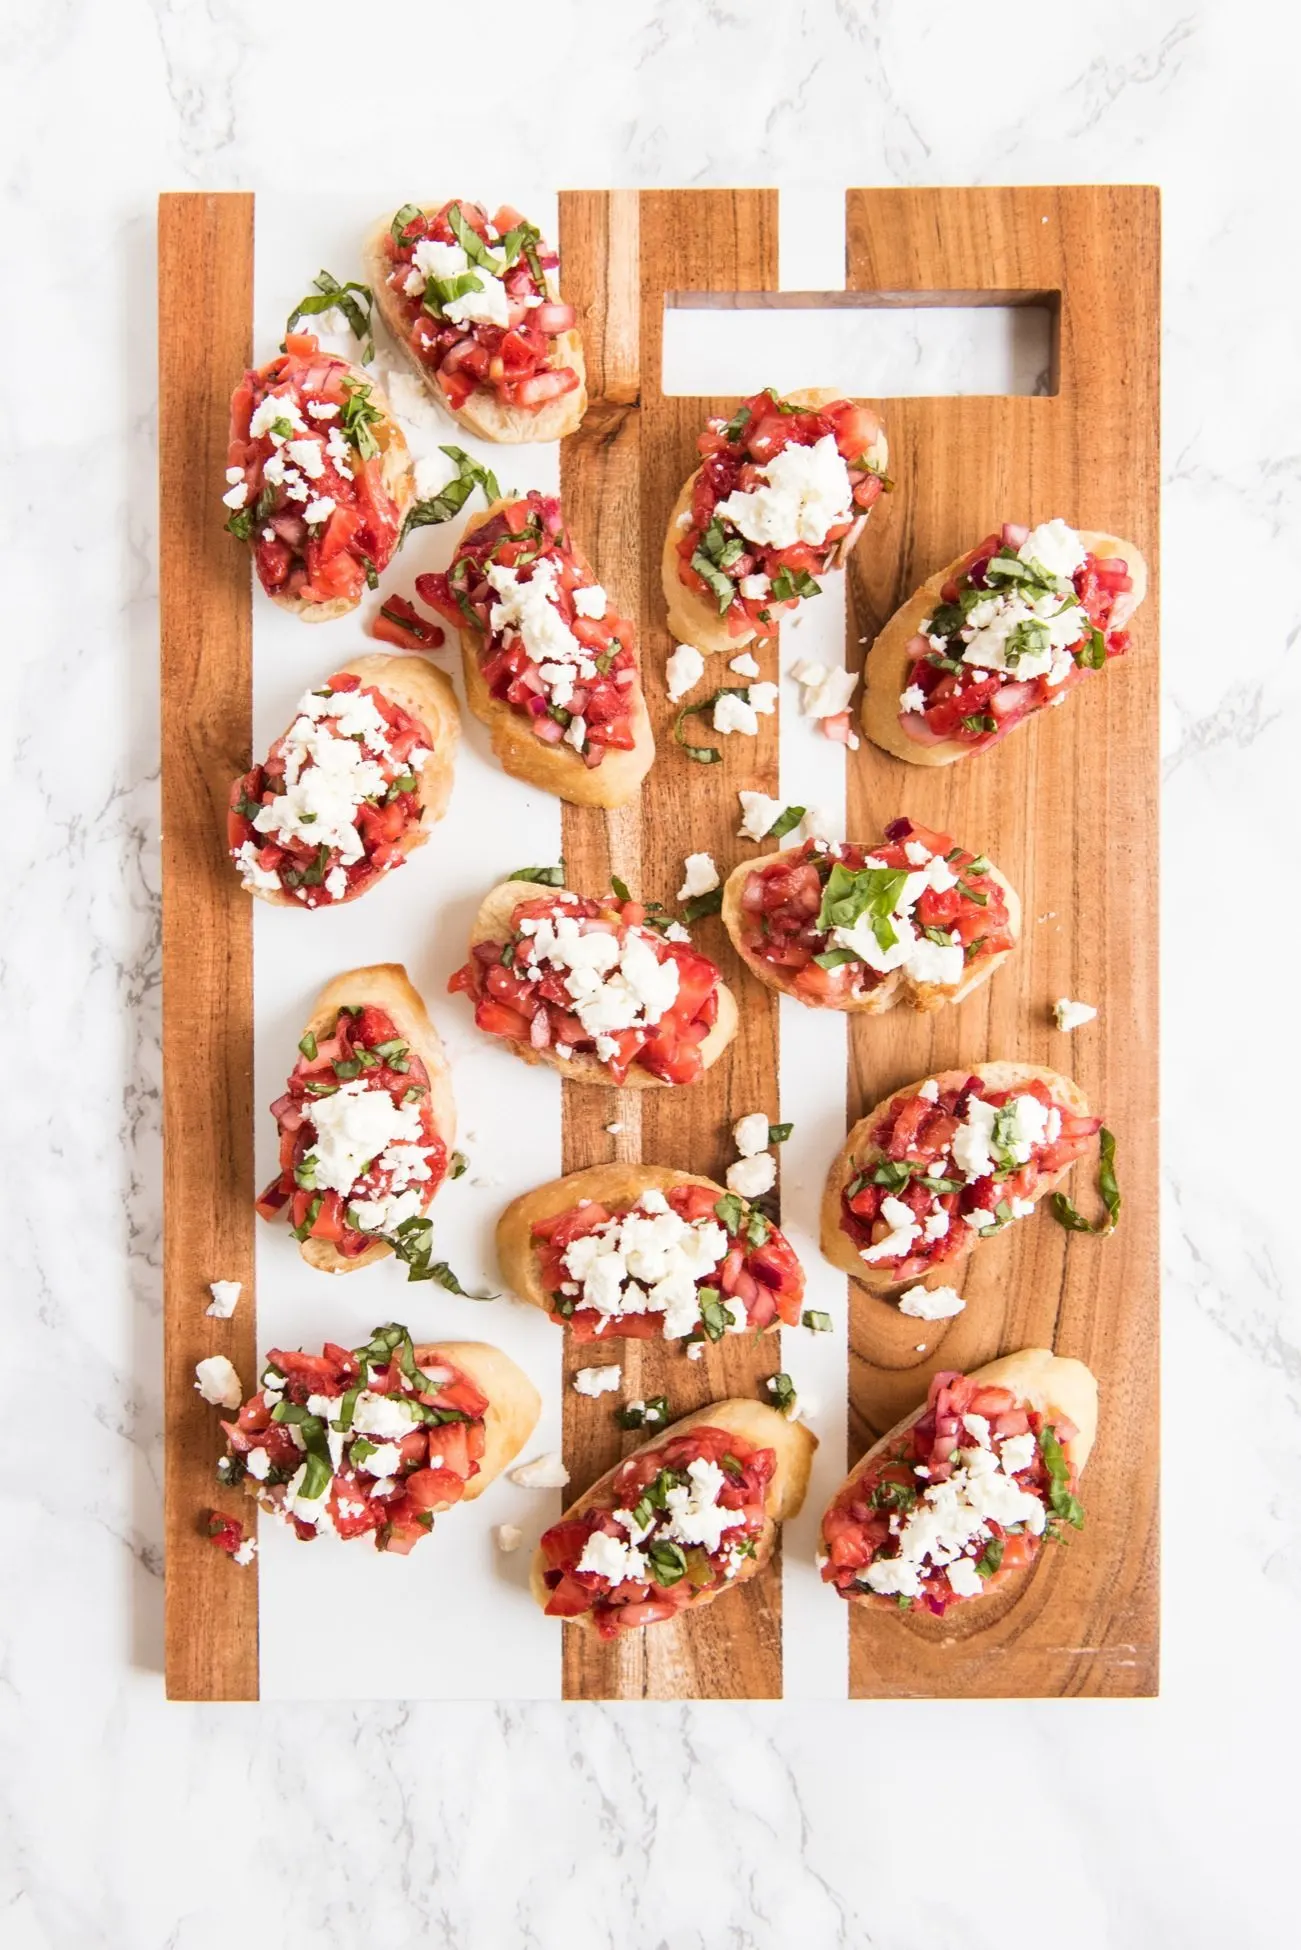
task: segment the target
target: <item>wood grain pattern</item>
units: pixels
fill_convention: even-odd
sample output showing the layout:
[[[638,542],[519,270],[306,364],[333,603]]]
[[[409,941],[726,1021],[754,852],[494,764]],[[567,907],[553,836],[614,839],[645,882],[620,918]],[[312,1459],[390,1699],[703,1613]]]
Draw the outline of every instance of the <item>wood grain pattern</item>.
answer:
[[[1083,1488],[1089,1528],[1068,1550],[1048,1549],[1031,1581],[938,1621],[854,1610],[850,1659],[852,1695],[1151,1694],[1157,1673],[1157,829],[1157,598],[1155,577],[1127,659],[988,753],[939,770],[906,766],[865,742],[849,768],[848,833],[870,838],[902,811],[992,855],[1023,895],[1026,931],[1020,952],[963,1007],[927,1018],[852,1019],[848,1117],[852,1121],[893,1089],[932,1070],[1003,1057],[1047,1063],[1074,1075],[1116,1136],[1125,1218],[1109,1240],[1066,1234],[1045,1211],[975,1253],[961,1282],[968,1309],[952,1323],[920,1324],[854,1286],[851,1310],[851,1461],[923,1397],[930,1374],[1034,1343],[1085,1359],[1100,1377],[1103,1419]],[[849,288],[885,293],[970,289],[1062,293],[1057,396],[884,401],[897,492],[855,553],[850,568],[852,658],[923,579],[1005,520],[1065,519],[1133,539],[1154,571],[1158,539],[1159,199],[1152,188],[857,190],[847,196]],[[1100,1005],[1100,1022],[1067,1038],[1051,1026],[1050,1003],[1065,994]],[[1086,1161],[1070,1187],[1083,1210],[1096,1209]]]
[[[201,1514],[214,1504],[245,1516],[252,1507],[234,1492],[221,1492],[212,1473],[220,1448],[217,1414],[194,1389],[194,1364],[206,1354],[225,1353],[248,1384],[256,1366],[252,1185],[252,909],[224,855],[225,810],[231,779],[247,767],[251,737],[251,615],[249,561],[212,516],[224,469],[231,387],[251,355],[253,202],[251,195],[163,195],[159,205],[164,1148],[164,1375],[166,1418],[166,1686],[172,1699],[254,1699],[258,1693],[256,1567],[241,1570],[209,1544]],[[245,1291],[233,1320],[207,1318],[210,1280],[238,1279]]]
[[[759,739],[730,738],[720,766],[693,765],[675,746],[662,669],[671,649],[659,584],[659,557],[671,504],[697,461],[696,437],[710,414],[734,411],[735,399],[668,398],[661,393],[662,314],[667,293],[775,288],[777,199],[774,192],[675,191],[562,195],[560,247],[564,293],[582,312],[592,404],[582,430],[562,448],[562,496],[576,536],[619,601],[636,605],[648,701],[660,752],[637,806],[612,815],[566,807],[563,837],[571,887],[594,891],[613,870],[645,897],[673,906],[687,852],[707,850],[724,863],[734,851],[740,786],[777,790],[776,720],[763,721]],[[648,1093],[564,1089],[564,1170],[621,1157],[703,1171],[721,1180],[732,1155],[730,1121],[746,1109],[777,1109],[777,1015],[769,994],[740,968],[716,919],[693,930],[698,944],[718,959],[741,1007],[741,1029],[731,1050],[697,1087]],[[780,1570],[777,1558],[765,1574],[701,1613],[606,1646],[584,1634],[566,1633],[563,1687],[567,1698],[777,1697],[781,1688]],[[737,1336],[694,1361],[654,1343],[618,1343],[628,1396],[667,1395],[674,1416],[726,1395],[757,1395],[777,1365],[776,1342]],[[567,1377],[594,1358],[588,1350],[567,1356],[563,1441],[575,1495],[638,1443],[637,1434],[619,1435],[607,1398],[588,1401],[575,1396]],[[756,646],[765,677],[776,676],[774,646]],[[734,681],[717,658],[705,681],[713,687]]]

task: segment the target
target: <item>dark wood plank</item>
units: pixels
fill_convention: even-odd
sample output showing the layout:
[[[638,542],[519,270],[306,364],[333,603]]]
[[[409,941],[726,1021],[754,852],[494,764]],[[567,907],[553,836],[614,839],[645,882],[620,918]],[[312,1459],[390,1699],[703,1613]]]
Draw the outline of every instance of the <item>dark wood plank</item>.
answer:
[[[217,1414],[193,1388],[195,1362],[207,1354],[228,1354],[247,1386],[256,1363],[252,1183],[252,936],[250,906],[226,860],[224,824],[229,782],[248,765],[251,736],[251,636],[249,568],[246,556],[224,533],[216,510],[224,473],[230,390],[251,355],[254,202],[251,195],[175,194],[159,199],[164,1149],[164,1371],[166,1422],[166,1684],[169,1697],[200,1700],[252,1699],[258,1691],[256,1566],[239,1570],[209,1544],[201,1519],[213,1504],[236,1511],[243,1499],[218,1489],[212,1472],[220,1448]],[[208,1281],[240,1280],[245,1292],[232,1321],[207,1318]]]
[[[1105,1241],[1067,1235],[1043,1212],[975,1254],[963,1283],[968,1309],[954,1323],[928,1327],[854,1287],[852,1304],[851,1459],[923,1397],[930,1374],[1035,1343],[1087,1360],[1102,1384],[1102,1427],[1083,1485],[1089,1529],[1069,1550],[1047,1550],[1028,1584],[937,1622],[855,1609],[850,1635],[853,1695],[1145,1694],[1155,1690],[1157,1666],[1157,962],[1156,913],[1159,198],[1152,188],[1059,189],[861,190],[848,193],[848,286],[859,291],[1061,292],[1059,393],[1054,397],[913,399],[883,402],[898,489],[888,519],[872,524],[850,567],[853,655],[924,578],[1005,519],[1037,521],[1055,515],[1135,541],[1154,575],[1127,660],[988,754],[938,770],[906,766],[866,743],[850,765],[849,833],[869,837],[902,811],[991,853],[1022,893],[1026,920],[1020,953],[962,1008],[924,1019],[897,1013],[852,1023],[849,1120],[895,1088],[931,1070],[1002,1057],[1038,1061],[1074,1074],[1116,1135],[1126,1211],[1118,1234]],[[1068,1039],[1050,1025],[1049,1004],[1065,993],[1100,1005],[1100,1022]],[[1088,1164],[1076,1170],[1075,1197],[1091,1209]]]

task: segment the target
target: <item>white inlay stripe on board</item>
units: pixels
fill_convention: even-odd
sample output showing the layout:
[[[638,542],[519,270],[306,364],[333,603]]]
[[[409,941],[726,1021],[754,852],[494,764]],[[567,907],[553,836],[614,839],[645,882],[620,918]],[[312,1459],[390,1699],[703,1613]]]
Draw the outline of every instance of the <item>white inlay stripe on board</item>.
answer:
[[[452,675],[461,699],[463,733],[451,803],[427,845],[385,884],[346,908],[307,915],[255,904],[255,1120],[259,1185],[275,1175],[274,1125],[265,1108],[282,1089],[306,1014],[324,982],[346,968],[387,960],[404,962],[448,1048],[457,1103],[458,1145],[469,1157],[467,1174],[441,1191],[433,1209],[438,1250],[470,1290],[498,1288],[492,1229],[506,1200],[561,1172],[560,1079],[547,1067],[528,1068],[476,1031],[465,999],[446,995],[447,978],[463,960],[470,926],[482,893],[516,867],[557,861],[561,843],[561,803],[506,777],[489,755],[487,734],[464,706],[456,644],[451,640],[435,661]],[[503,1558],[494,1548],[491,1531],[499,1521],[517,1522],[531,1539],[561,1511],[560,1491],[524,1491],[503,1478],[477,1500],[439,1518],[436,1535],[405,1559],[327,1538],[305,1547],[270,1519],[260,1523],[260,1688],[262,1698],[560,1698],[560,1631],[538,1611],[527,1592],[528,1549]],[[334,1281],[306,1268],[286,1227],[257,1226],[258,1348],[358,1344],[377,1323],[401,1319],[419,1339],[486,1339],[505,1349],[538,1386],[544,1409],[525,1456],[560,1447],[562,1339],[540,1311],[502,1299],[487,1307],[426,1284],[409,1285],[395,1261]],[[342,279],[360,275],[360,239],[385,206],[384,190],[330,201],[259,195],[255,212],[255,359],[273,357],[291,309],[321,265]],[[307,627],[254,590],[254,756],[283,730],[300,695],[358,653],[379,648],[363,626],[379,597],[345,620]],[[454,443],[492,466],[504,489],[558,489],[559,455],[555,445],[508,448],[477,442],[430,403],[405,429],[417,459]],[[418,531],[384,577],[383,592],[411,595],[416,573],[445,566],[464,522]],[[513,181],[508,192],[554,239],[557,199]],[[381,335],[377,363],[383,370],[403,369]],[[326,336],[327,348],[357,359],[351,339]]]
[[[784,996],[780,1001],[780,1117],[795,1127],[781,1154],[782,1223],[807,1272],[805,1308],[830,1314],[834,1332],[815,1335],[802,1326],[782,1331],[782,1363],[806,1403],[805,1418],[819,1438],[806,1504],[800,1516],[787,1524],[783,1549],[783,1697],[790,1699],[844,1698],[848,1689],[847,1607],[820,1579],[814,1561],[820,1515],[846,1468],[848,1332],[846,1280],[823,1259],[818,1246],[820,1197],[827,1164],[843,1141],[847,1074],[847,1026],[842,1013],[812,1010]],[[782,626],[780,648],[779,774],[782,803],[830,809],[837,838],[844,836],[846,748],[829,740],[799,712],[800,687],[785,673],[805,658],[840,668],[845,660],[846,610],[843,574],[826,577],[822,593]],[[833,291],[845,286],[844,192],[818,188],[779,192],[779,285],[784,290]],[[803,377],[804,386],[830,383],[816,370]],[[797,334],[800,312],[787,314]]]

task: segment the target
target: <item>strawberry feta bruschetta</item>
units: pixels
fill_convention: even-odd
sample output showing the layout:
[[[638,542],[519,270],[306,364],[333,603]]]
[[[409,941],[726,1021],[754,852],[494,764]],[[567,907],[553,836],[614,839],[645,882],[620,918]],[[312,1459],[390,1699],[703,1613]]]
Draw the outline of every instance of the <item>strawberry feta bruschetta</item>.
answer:
[[[612,894],[597,900],[563,890],[542,892],[533,882],[512,879],[494,888],[482,905],[471,936],[469,960],[450,978],[449,989],[471,997],[478,1027],[503,1039],[524,1061],[548,1063],[572,1081],[650,1087],[697,1083],[731,1041],[737,1026],[737,1007],[715,964],[692,948],[686,930],[675,924],[663,931],[649,924],[645,905]]]
[[[282,354],[260,369],[248,371],[233,395],[224,500],[227,530],[249,545],[261,585],[276,603],[307,621],[328,621],[356,609],[367,586],[374,588],[399,545],[404,518],[415,496],[413,465],[403,435],[382,394],[365,372],[319,349],[314,335],[289,333]]]
[[[703,1605],[758,1574],[770,1560],[780,1523],[799,1512],[806,1492],[816,1439],[803,1425],[758,1402],[733,1398],[701,1408],[634,1450],[544,1532],[531,1568],[532,1593],[545,1612],[611,1639],[626,1631],[662,1622]]]
[[[279,1128],[280,1172],[256,1202],[260,1217],[288,1219],[307,1264],[331,1273],[351,1272],[395,1252],[410,1266],[410,1277],[427,1277],[432,1226],[426,1211],[446,1176],[455,1133],[455,1111],[444,1047],[403,967],[391,964],[358,969],[335,978],[322,992],[299,1045],[299,1059],[271,1110]]]
[[[1011,952],[1020,934],[1020,903],[1015,891],[988,859],[954,844],[950,836],[902,818],[892,821],[879,844],[833,843],[814,837],[799,845],[741,863],[724,883],[722,918],[735,947],[758,980],[813,1007],[879,1015],[903,1002],[924,1013],[964,1000]]]
[[[469,706],[492,733],[492,748],[507,773],[574,803],[613,808],[634,796],[654,759],[654,741],[643,693],[633,623],[618,614],[569,536],[558,500],[534,491],[523,497],[497,500],[465,530],[448,572],[418,576],[417,592],[459,630]]]
[[[436,208],[407,204],[378,224],[366,246],[367,277],[385,324],[425,386],[460,423],[487,440],[513,443],[557,440],[579,427],[587,404],[582,344],[573,307],[559,301],[556,254],[532,224],[507,205],[490,217],[477,203],[454,199]]]
[[[1075,530],[1058,517],[1033,528],[1007,524],[929,580],[892,618],[873,643],[866,661],[861,725],[875,744],[912,764],[939,766],[989,748],[1036,712],[1061,702],[1085,677],[1128,651],[1128,625],[1147,592],[1147,566],[1135,546],[1103,533]]]
[[[1031,1213],[1039,1200],[1054,1189],[1102,1128],[1075,1082],[1063,1075],[1032,1065],[998,1062],[941,1073],[902,1088],[854,1125],[828,1176],[822,1204],[821,1239],[823,1255],[869,1289],[882,1293],[957,1265],[977,1244]]]
[[[943,1371],[932,1378],[926,1404],[869,1450],[836,1493],[822,1520],[819,1557],[822,1579],[852,1602],[943,1615],[955,1604],[983,1597],[1035,1562],[1043,1542],[1066,1527],[1083,1529],[1084,1515],[1076,1490],[1094,1441],[1098,1411],[1098,1382],[1083,1363],[1039,1348],[1008,1355],[968,1375]]]
[[[294,721],[265,759],[233,784],[227,818],[229,850],[248,891],[275,904],[310,908],[344,904],[368,890],[429,838],[432,826],[443,816],[451,790],[460,723],[454,693],[447,677],[416,657],[371,655],[356,658],[300,700]]]
[[[378,1328],[365,1346],[350,1350],[328,1341],[320,1354],[272,1348],[256,1390],[232,1420],[223,1422],[227,1451],[217,1470],[223,1483],[239,1483],[264,1511],[285,1521],[302,1542],[330,1532],[345,1540],[369,1537],[377,1549],[406,1555],[432,1528],[435,1516],[481,1494],[521,1450],[537,1421],[541,1400],[528,1378],[501,1350],[484,1343],[455,1341],[414,1346],[409,1330],[397,1323]]]
[[[805,1282],[801,1264],[783,1234],[755,1205],[706,1178],[663,1167],[615,1164],[575,1172],[515,1199],[502,1215],[496,1233],[502,1272],[512,1291],[569,1328],[576,1342],[622,1339],[717,1342],[725,1332],[763,1332],[781,1325],[798,1326]]]
[[[887,443],[881,423],[872,409],[824,390],[800,391],[783,398],[771,388],[744,401],[730,421],[711,420],[698,442],[703,461],[683,487],[671,514],[662,557],[662,582],[672,636],[706,653],[738,650],[757,637],[774,634],[779,619],[819,592],[817,577],[843,566],[871,509],[886,488]]]

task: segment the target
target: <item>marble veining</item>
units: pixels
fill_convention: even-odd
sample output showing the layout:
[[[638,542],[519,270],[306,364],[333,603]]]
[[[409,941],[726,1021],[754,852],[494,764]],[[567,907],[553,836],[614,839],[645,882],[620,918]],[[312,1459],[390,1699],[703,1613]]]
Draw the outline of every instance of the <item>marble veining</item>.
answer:
[[[1027,1928],[1009,1894],[1055,1947],[1272,1945],[1290,1932],[1296,1632],[1301,1621],[1301,1356],[1291,1192],[1260,1099],[1288,1044],[1294,876],[1288,737],[1298,719],[1299,367],[1295,355],[1295,21],[1252,0],[1040,11],[1031,21],[889,0],[814,0],[777,12],[687,0],[563,1],[544,15],[499,9],[505,83],[475,88],[475,27],[408,0],[361,16],[331,0],[292,20],[247,0],[53,0],[0,26],[4,225],[15,354],[5,366],[8,534],[27,573],[9,589],[0,984],[14,1075],[3,1123],[9,1253],[10,1358],[0,1617],[0,1939],[8,1950],[211,1950],[255,1918],[296,1950],[361,1943],[759,1950],[785,1943],[991,1950]],[[418,187],[435,154],[569,183],[1159,181],[1165,189],[1164,910],[1165,947],[1165,1653],[1161,1701],[816,1706],[166,1705],[161,1697],[159,1149],[153,198],[160,187],[348,190],[379,134],[385,175]],[[1258,911],[1269,913],[1262,1006],[1242,1006],[1227,968]],[[364,61],[378,59],[382,132],[370,129]],[[442,35],[472,60],[449,72]]]

